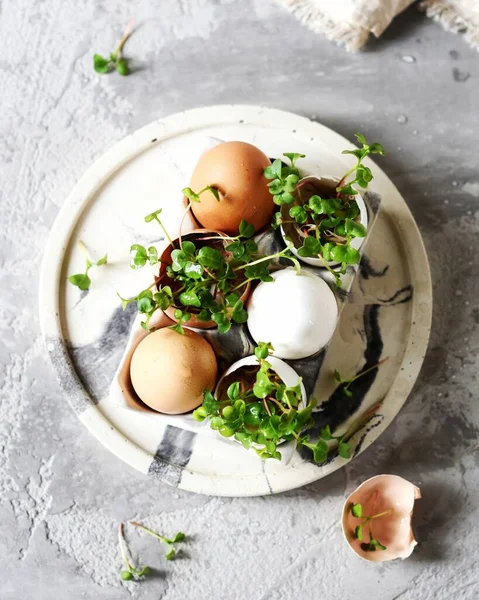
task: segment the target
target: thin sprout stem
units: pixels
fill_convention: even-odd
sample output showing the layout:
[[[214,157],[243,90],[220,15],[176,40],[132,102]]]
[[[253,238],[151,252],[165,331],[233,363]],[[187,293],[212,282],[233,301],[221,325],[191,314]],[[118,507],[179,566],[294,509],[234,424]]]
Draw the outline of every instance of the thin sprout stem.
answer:
[[[166,229],[156,214],[153,218],[157,221],[165,235],[173,249],[175,249],[175,247],[173,241],[169,235]]]
[[[139,523],[134,521],[130,521],[129,523],[134,526],[142,530],[168,545],[172,544],[164,537],[158,534],[150,529]]]
[[[120,55],[126,42],[132,34],[133,32],[134,22],[132,19],[128,24],[126,28],[123,36],[120,41],[114,54],[117,59]]]
[[[346,387],[349,388],[349,385],[356,380],[371,371],[377,368],[386,362],[389,358],[390,357],[385,357],[376,363],[376,364],[361,372],[348,381]]]
[[[282,406],[280,402],[268,395],[267,400],[272,402],[276,404],[280,409],[283,412],[281,413],[286,413],[290,411],[285,410],[284,406]],[[289,405],[289,402],[288,403]],[[290,407],[291,409],[291,406]]]
[[[228,240],[234,240],[232,241],[238,240],[240,236],[232,237],[225,234],[226,235],[222,235],[207,237],[202,237],[200,241],[215,240],[223,240],[221,241]]]
[[[124,526],[123,523],[119,523],[118,530],[118,537],[121,554],[123,561],[125,565],[130,572],[136,570],[132,566],[128,559],[126,551],[126,546],[124,538],[123,531]]]
[[[272,416],[272,414],[270,410],[268,405],[267,400],[266,398],[263,398],[263,403],[267,412],[270,417]]]
[[[357,169],[361,162],[359,159],[356,164],[348,171],[343,176],[337,186],[337,188],[341,188],[346,182],[346,178]],[[340,192],[337,193],[340,194]]]
[[[78,244],[82,252],[87,260],[91,260],[90,259],[86,246],[82,240],[79,240]]]
[[[231,293],[239,289],[244,286],[244,285],[249,283],[253,279],[247,279],[245,280],[234,288],[232,289],[230,293]]]
[[[288,247],[279,252],[275,254],[264,257],[261,258],[257,260],[240,266],[233,270],[238,271],[244,269],[250,266],[252,266],[258,264],[267,260],[269,260],[282,256],[286,251],[291,249],[292,245],[291,243]]]
[[[388,514],[392,512],[392,509],[390,509],[383,512],[377,514],[370,517],[370,519],[374,519],[379,518]]]
[[[182,230],[184,222],[185,219],[188,212],[191,208],[191,201],[189,201],[186,209],[183,214],[180,224],[179,235],[179,243],[181,250],[182,248]]]

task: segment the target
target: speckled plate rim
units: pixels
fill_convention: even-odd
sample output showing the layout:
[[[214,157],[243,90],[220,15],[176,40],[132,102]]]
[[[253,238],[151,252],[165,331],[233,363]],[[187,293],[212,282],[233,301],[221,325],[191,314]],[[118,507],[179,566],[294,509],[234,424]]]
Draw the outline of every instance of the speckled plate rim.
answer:
[[[60,312],[61,301],[60,282],[64,254],[77,221],[99,188],[120,168],[155,143],[205,127],[240,123],[275,128],[279,122],[282,129],[290,127],[298,132],[304,131],[308,136],[329,137],[346,145],[350,142],[329,128],[296,114],[266,107],[241,105],[218,105],[198,108],[175,114],[150,123],[122,140],[97,160],[93,164],[80,179],[60,210],[50,233],[42,263],[39,294],[40,322],[47,349],[50,354],[56,353],[54,368],[61,387],[65,391],[68,400],[82,422],[103,445],[126,463],[145,474],[149,472],[153,456],[128,439],[112,425],[91,400],[82,385],[72,364],[63,334]],[[428,260],[421,236],[413,217],[400,193],[383,171],[374,164],[375,187],[383,197],[383,207],[394,220],[404,248],[415,292],[412,301],[411,330],[400,369],[384,399],[395,397],[396,412],[388,414],[379,426],[369,431],[361,447],[361,453],[374,442],[392,421],[406,400],[419,374],[428,344],[432,314],[432,287]],[[235,485],[234,478],[222,476],[217,477],[193,471],[185,467],[188,477],[182,479],[179,488],[210,495],[235,496],[264,495],[264,474],[241,476],[241,484]],[[294,476],[273,474],[268,477],[275,479],[275,493],[302,486],[321,478],[346,464],[347,460],[339,459],[323,468],[306,463],[294,469]]]

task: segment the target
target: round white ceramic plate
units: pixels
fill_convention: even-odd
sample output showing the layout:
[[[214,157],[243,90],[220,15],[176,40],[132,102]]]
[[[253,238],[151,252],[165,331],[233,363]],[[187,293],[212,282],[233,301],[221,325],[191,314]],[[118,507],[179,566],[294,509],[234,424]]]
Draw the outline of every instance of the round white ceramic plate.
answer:
[[[156,231],[143,221],[143,216],[162,206],[168,222],[168,203],[178,203],[192,167],[190,150],[204,136],[255,143],[270,156],[280,156],[285,150],[306,153],[303,166],[307,171],[339,177],[351,160],[340,153],[352,144],[328,128],[297,115],[263,107],[227,105],[195,109],[155,121],[124,139],[92,165],[66,200],[52,230],[43,262],[40,295],[41,319],[46,345],[66,397],[82,422],[109,449],[128,464],[153,478],[198,493],[232,496],[265,495],[301,486],[321,478],[347,463],[337,456],[323,466],[314,465],[309,456],[295,452],[287,465],[274,461],[264,462],[238,445],[216,436],[198,434],[164,422],[161,415],[136,412],[114,404],[107,393],[124,349],[134,317],[134,310],[122,312],[116,292],[129,296],[143,287],[145,274],[128,269],[130,244],[155,242]],[[374,417],[351,441],[355,456],[371,444],[386,428],[403,405],[420,370],[429,337],[432,303],[429,267],[422,240],[412,216],[397,189],[380,169],[369,161],[374,173],[373,190],[382,196],[382,208],[364,252],[361,267],[321,370],[322,388],[320,420],[325,416],[342,431],[369,408],[382,402]],[[340,410],[332,371],[336,369],[348,376],[387,356],[388,361],[358,388],[358,397],[349,402],[346,411]],[[67,275],[83,271],[84,260],[77,246],[81,238],[94,258],[108,253],[108,265],[91,270],[91,291],[83,293],[67,282]]]

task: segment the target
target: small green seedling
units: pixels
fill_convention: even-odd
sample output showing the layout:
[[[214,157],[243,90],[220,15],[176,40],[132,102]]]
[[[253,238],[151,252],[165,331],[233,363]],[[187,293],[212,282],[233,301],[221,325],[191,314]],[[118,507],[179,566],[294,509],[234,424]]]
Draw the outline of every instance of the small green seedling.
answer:
[[[172,538],[167,538],[155,532],[143,525],[139,523],[134,521],[130,521],[130,524],[145,532],[159,540],[164,543],[167,547],[167,553],[164,557],[168,560],[172,560],[176,554],[176,550],[174,544],[181,542],[185,540],[185,534],[181,532],[176,533],[176,535]]]
[[[353,517],[362,520],[361,524],[356,526],[354,532],[355,537],[362,542],[360,546],[363,551],[374,551],[378,550],[383,551],[387,549],[379,540],[375,539],[372,532],[372,521],[375,519],[380,518],[392,512],[392,509],[381,512],[371,516],[364,516],[362,505],[358,503],[351,503],[350,510]],[[368,543],[363,541],[364,533],[363,529],[367,526],[368,529],[369,539]]]
[[[218,188],[213,186],[208,185],[200,191],[196,193],[189,187],[183,189],[182,192],[185,196],[187,198],[192,202],[199,203],[201,200],[200,195],[206,191],[210,191],[218,202],[222,199]]]
[[[107,264],[107,255],[104,256],[97,261],[92,261],[88,254],[85,244],[80,240],[79,242],[79,246],[82,252],[85,256],[86,263],[85,272],[68,276],[68,281],[73,285],[77,287],[82,291],[86,291],[89,290],[91,284],[91,280],[89,276],[89,270],[94,266],[101,266]]]
[[[123,533],[123,523],[120,523],[118,527],[118,536],[121,555],[125,568],[121,571],[120,576],[123,581],[138,581],[147,576],[152,571],[148,565],[137,569],[132,565],[127,553],[126,545]]]
[[[377,368],[387,361],[389,357],[385,357],[379,361],[374,365],[352,377],[348,379],[343,378],[343,377],[338,370],[334,370],[334,377],[343,387],[343,392],[346,396],[351,397],[353,395],[350,389],[349,390],[351,384],[358,379]]]
[[[117,47],[114,51],[110,53],[108,59],[98,54],[94,54],[93,59],[93,63],[94,69],[97,73],[102,74],[108,73],[115,70],[122,76],[126,76],[130,74],[130,70],[128,60],[122,56],[123,47],[133,32],[133,23],[131,22],[127,27],[124,34]]]

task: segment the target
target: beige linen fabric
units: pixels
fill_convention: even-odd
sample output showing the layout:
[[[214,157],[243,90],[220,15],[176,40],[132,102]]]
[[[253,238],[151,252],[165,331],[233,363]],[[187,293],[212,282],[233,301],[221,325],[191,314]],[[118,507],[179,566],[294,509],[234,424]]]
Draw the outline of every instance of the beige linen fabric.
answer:
[[[324,34],[328,39],[344,45],[349,51],[357,51],[364,45],[372,32],[378,38],[391,22],[394,17],[415,1],[413,0],[276,0],[314,31]],[[439,21],[447,30],[465,33],[466,40],[475,47],[479,47],[479,0],[423,0],[420,5],[427,15]]]

